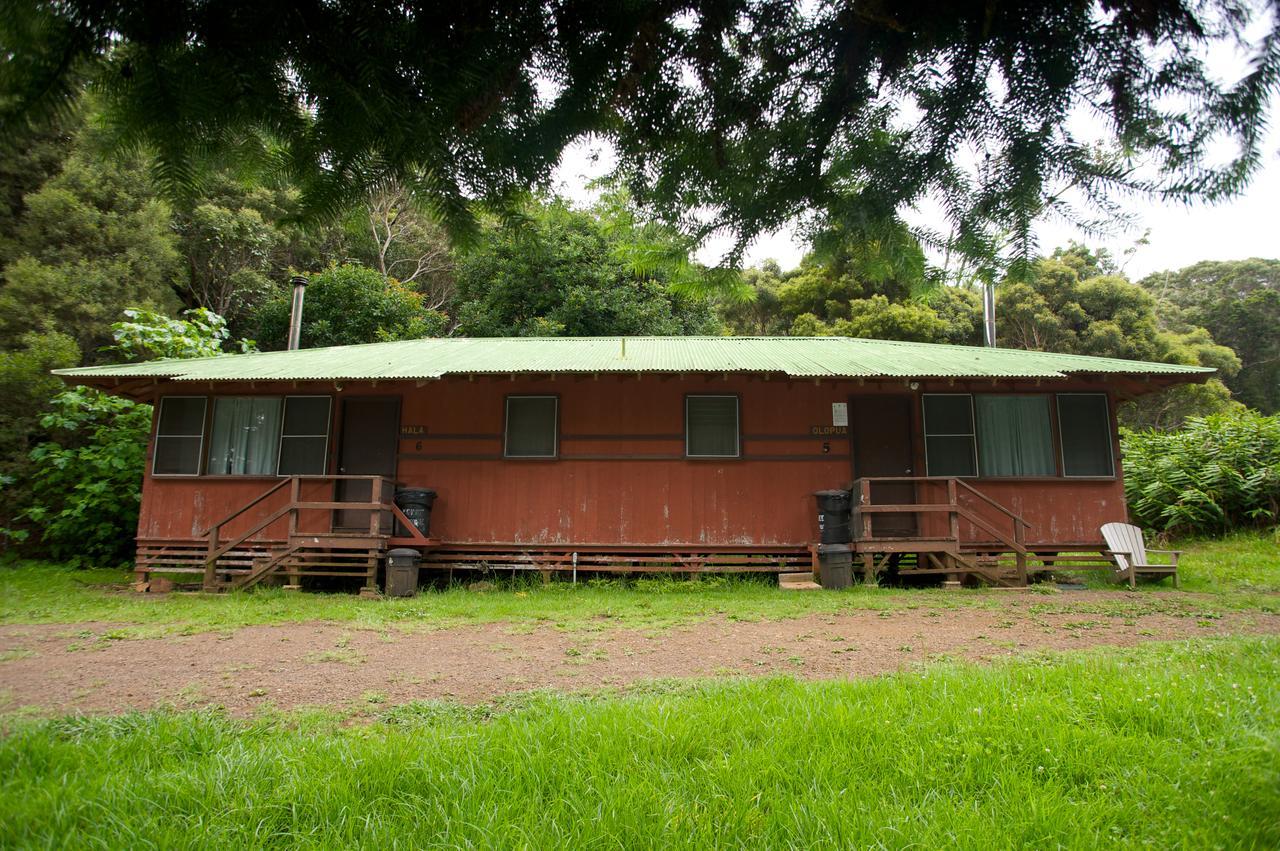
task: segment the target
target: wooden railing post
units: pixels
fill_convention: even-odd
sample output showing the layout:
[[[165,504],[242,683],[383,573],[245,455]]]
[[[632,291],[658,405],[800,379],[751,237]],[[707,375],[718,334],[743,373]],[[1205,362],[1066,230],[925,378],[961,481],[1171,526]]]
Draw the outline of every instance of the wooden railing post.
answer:
[[[960,538],[959,525],[957,480],[950,477],[947,481],[947,499],[949,507],[949,533],[951,538],[958,546]]]
[[[1025,546],[1025,523],[1019,518],[1014,518],[1014,539],[1017,546],[1015,552],[1016,564],[1019,581],[1022,585],[1026,585],[1028,581],[1027,568],[1027,556]]]
[[[874,513],[861,513],[860,532],[861,538],[869,540],[874,538]],[[871,506],[871,483],[869,479],[864,478],[859,480],[858,506]]]
[[[216,568],[218,541],[221,523],[217,523],[211,528],[209,534],[209,540],[202,583],[202,589],[206,591],[213,591],[216,580]]]
[[[298,529],[298,523],[299,513],[296,507],[301,500],[301,479],[297,476],[292,476],[290,488],[290,504],[295,507],[289,514],[289,520],[288,539],[286,545],[286,553],[292,548]],[[300,576],[297,566],[297,559],[290,559],[288,563],[288,584],[290,588],[295,590],[300,587]]]

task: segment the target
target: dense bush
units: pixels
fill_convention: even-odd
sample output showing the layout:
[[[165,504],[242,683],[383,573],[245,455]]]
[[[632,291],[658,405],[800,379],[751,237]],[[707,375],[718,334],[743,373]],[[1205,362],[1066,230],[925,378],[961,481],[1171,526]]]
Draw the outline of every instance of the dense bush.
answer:
[[[54,437],[31,451],[34,469],[31,481],[32,502],[25,515],[41,532],[41,540],[51,557],[77,564],[120,564],[131,556],[133,532],[137,526],[142,473],[151,418],[151,406],[112,396],[87,388],[75,388],[53,398],[54,411],[43,418],[42,424]]]
[[[1175,432],[1125,431],[1122,438],[1125,466],[1125,489],[1130,511],[1135,521],[1150,529],[1181,534],[1218,534],[1236,527],[1273,525],[1280,521],[1280,416],[1267,417],[1245,408],[1236,412],[1188,419],[1184,428]]]

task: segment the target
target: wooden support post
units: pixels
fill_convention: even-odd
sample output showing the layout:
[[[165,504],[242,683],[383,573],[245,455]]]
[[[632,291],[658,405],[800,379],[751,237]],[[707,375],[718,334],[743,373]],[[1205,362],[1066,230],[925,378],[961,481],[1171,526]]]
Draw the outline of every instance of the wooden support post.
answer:
[[[956,479],[947,479],[947,494],[949,509],[949,534],[952,540],[958,545],[960,536],[959,531],[958,497]]]
[[[215,524],[210,531],[208,547],[204,569],[202,587],[205,592],[214,590],[216,579],[216,557],[220,528],[220,524]]]
[[[875,558],[873,553],[862,553],[864,584],[868,585],[872,585],[876,584],[875,573]]]
[[[297,561],[290,559],[288,563],[288,578],[287,587],[295,589],[300,588],[300,575],[297,569]],[[298,530],[298,514],[297,509],[289,512],[289,524],[287,546],[292,547],[294,542],[294,538]],[[300,479],[296,476],[291,477],[290,498],[290,506],[296,506],[301,499],[300,488]]]
[[[1014,528],[1015,542],[1019,548],[1016,552],[1016,566],[1019,583],[1024,586],[1028,584],[1027,561],[1027,557],[1025,547],[1025,534],[1023,522],[1015,518],[1014,523]]]

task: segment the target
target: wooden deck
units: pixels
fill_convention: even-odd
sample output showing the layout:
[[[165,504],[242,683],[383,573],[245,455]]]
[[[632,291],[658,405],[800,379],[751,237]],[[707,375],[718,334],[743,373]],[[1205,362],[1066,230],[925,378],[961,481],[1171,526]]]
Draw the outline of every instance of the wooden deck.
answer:
[[[135,578],[145,584],[152,572],[198,574],[205,590],[243,589],[270,579],[294,587],[313,577],[344,577],[357,580],[369,592],[377,591],[379,570],[391,548],[408,547],[421,551],[425,568],[454,571],[538,571],[545,576],[582,571],[630,573],[817,573],[816,545],[664,545],[485,543],[454,542],[422,536],[393,501],[398,483],[382,476],[287,476],[211,526],[202,536],[188,539],[139,539]],[[936,477],[862,477],[854,483],[850,544],[856,568],[866,582],[922,576],[940,577],[949,585],[968,580],[1003,586],[1022,586],[1034,572],[1114,568],[1104,544],[1091,542],[1027,543],[1030,523],[961,479]],[[316,496],[340,491],[339,482],[367,482],[369,496],[356,499]],[[898,495],[909,484],[914,501],[875,501],[877,486],[892,485]],[[336,527],[339,516],[347,520],[348,528]],[[353,516],[361,521],[358,529],[350,526]]]

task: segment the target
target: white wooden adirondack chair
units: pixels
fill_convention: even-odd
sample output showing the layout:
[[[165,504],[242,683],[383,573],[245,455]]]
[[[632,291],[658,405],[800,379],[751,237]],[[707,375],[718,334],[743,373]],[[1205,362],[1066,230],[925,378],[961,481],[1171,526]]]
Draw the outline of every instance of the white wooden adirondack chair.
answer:
[[[1121,523],[1108,523],[1101,526],[1101,532],[1109,548],[1107,553],[1116,560],[1118,578],[1127,579],[1130,588],[1136,588],[1136,581],[1138,573],[1161,576],[1171,575],[1175,589],[1179,586],[1177,563],[1181,551],[1155,550],[1146,550],[1141,530],[1133,525]],[[1148,564],[1148,553],[1157,553],[1170,556],[1170,564]]]

